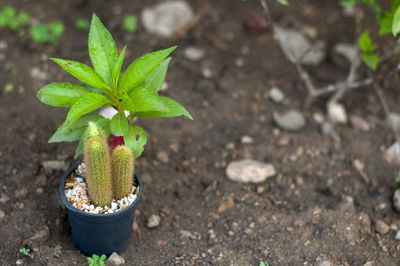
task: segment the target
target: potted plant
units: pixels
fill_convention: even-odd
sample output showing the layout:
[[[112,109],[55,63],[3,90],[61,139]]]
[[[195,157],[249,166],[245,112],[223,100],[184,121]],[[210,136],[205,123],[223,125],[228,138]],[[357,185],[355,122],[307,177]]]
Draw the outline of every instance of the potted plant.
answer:
[[[147,141],[147,134],[136,122],[136,118],[168,117],[185,116],[192,119],[188,111],[177,102],[167,97],[159,96],[158,92],[162,85],[170,60],[168,56],[176,47],[170,48],[147,54],[137,59],[121,74],[121,70],[126,50],[126,45],[119,54],[112,36],[94,13],[91,23],[88,43],[90,58],[94,69],[88,66],[75,61],[51,58],[55,62],[80,81],[83,85],[56,82],[46,85],[38,91],[37,96],[40,101],[51,106],[70,108],[65,120],[48,142],[79,141],[75,154],[75,159],[84,152],[84,164],[78,163],[65,174],[60,186],[60,195],[67,209],[73,237],[77,248],[87,255],[98,254],[110,255],[114,251],[119,253],[124,250],[129,241],[135,209],[143,189],[142,183],[139,177],[133,173],[134,160],[140,156]],[[110,120],[92,112],[104,106],[112,106],[117,112]],[[87,192],[81,192],[70,195],[76,187],[87,188]],[[122,201],[124,205],[114,206]]]

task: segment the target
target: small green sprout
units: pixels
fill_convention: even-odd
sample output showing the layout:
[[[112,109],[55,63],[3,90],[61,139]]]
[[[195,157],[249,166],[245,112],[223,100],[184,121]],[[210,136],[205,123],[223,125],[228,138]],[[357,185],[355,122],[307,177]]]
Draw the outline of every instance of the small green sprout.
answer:
[[[87,32],[89,30],[90,24],[89,20],[85,18],[77,18],[75,21],[75,27],[80,30],[83,31]]]
[[[395,183],[399,183],[400,181],[400,171],[399,171],[395,180]]]
[[[17,12],[17,11],[14,7],[10,6],[4,6],[0,11],[0,28],[5,28],[7,27],[13,31],[17,31],[22,28],[26,26],[29,22],[30,19],[28,14],[27,13],[23,11]]]
[[[123,19],[123,27],[127,32],[132,33],[136,32],[137,28],[138,19],[137,16],[133,15],[125,15]]]
[[[229,152],[225,151],[221,154],[221,158],[224,159],[226,159],[228,157],[228,153]]]
[[[311,242],[310,240],[306,240],[304,244],[305,247],[309,245]]]
[[[64,30],[64,25],[62,22],[58,22],[54,22],[46,23],[42,23],[35,26],[30,30],[30,34],[32,38],[35,43],[47,43],[56,44],[58,41]]]
[[[5,97],[14,90],[14,85],[11,83],[7,83],[4,87],[3,92],[3,96]]]
[[[18,251],[21,253],[27,256],[29,256],[30,251],[31,250],[26,248],[22,248]]]
[[[99,256],[95,254],[93,254],[92,257],[88,257],[88,265],[91,266],[104,266],[105,264],[104,262],[106,258],[106,256],[107,255],[103,254],[100,256]]]

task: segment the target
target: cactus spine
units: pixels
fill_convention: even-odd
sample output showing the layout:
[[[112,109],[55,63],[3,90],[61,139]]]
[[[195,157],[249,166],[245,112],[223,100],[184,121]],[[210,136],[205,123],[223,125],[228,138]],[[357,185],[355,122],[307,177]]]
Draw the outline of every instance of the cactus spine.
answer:
[[[132,151],[128,147],[124,145],[118,145],[113,151],[111,157],[112,174],[113,190],[114,198],[117,200],[129,195],[131,193],[133,184],[134,162]]]
[[[113,197],[112,186],[111,166],[109,150],[104,133],[95,123],[89,122],[84,141],[84,159],[86,167],[86,181],[88,188],[90,198],[95,205],[102,206],[110,205]]]

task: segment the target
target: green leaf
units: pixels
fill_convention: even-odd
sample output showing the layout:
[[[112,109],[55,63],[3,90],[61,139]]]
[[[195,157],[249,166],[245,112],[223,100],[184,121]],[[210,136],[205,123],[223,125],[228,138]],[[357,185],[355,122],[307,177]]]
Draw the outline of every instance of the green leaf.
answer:
[[[70,142],[79,140],[84,133],[87,127],[88,122],[93,121],[91,122],[96,122],[97,125],[103,128],[109,124],[110,120],[101,116],[97,114],[86,114],[81,117],[77,120],[69,125],[69,126],[65,123],[63,123],[49,140],[50,143],[57,142],[64,142],[62,141]]]
[[[124,46],[124,47],[117,59],[114,66],[113,67],[112,74],[112,78],[114,86],[118,86],[119,79],[122,65],[125,57],[126,46]]]
[[[340,1],[339,5],[343,7],[350,7],[355,5],[356,1],[357,0],[344,0]]]
[[[122,112],[114,115],[110,123],[110,127],[112,134],[114,134],[116,136],[122,136],[128,133],[129,127],[129,123],[127,118],[126,117],[124,112]]]
[[[124,136],[125,145],[129,147],[132,151],[133,155],[135,159],[139,157],[142,153],[144,149],[144,145],[147,143],[147,135],[143,128],[139,126],[135,125],[130,125],[127,135],[126,133]]]
[[[120,96],[120,103],[121,107],[128,111],[136,113],[136,112],[159,111],[167,111],[169,110],[167,106],[165,106],[161,98],[157,94],[150,90],[146,88],[142,87],[136,87],[128,96],[126,93]]]
[[[68,113],[66,120],[67,126],[70,126],[72,122],[76,121],[78,119],[82,116],[112,102],[106,97],[102,95],[94,93],[86,93],[72,106]]]
[[[287,0],[275,0],[282,5],[288,5],[289,4]]]
[[[77,18],[74,23],[76,28],[82,31],[88,31],[90,26],[89,20],[85,18]]]
[[[89,85],[100,89],[104,92],[109,95],[110,94],[110,90],[106,84],[105,84],[103,79],[91,68],[88,66],[75,61],[70,60],[66,60],[54,58],[50,58],[50,59],[58,64],[73,76],[75,77],[84,83],[88,84]]]
[[[359,44],[360,49],[364,52],[369,53],[369,52],[373,52],[377,49],[377,45],[372,43],[369,30],[365,30],[361,35],[358,42]]]
[[[112,70],[114,66],[118,56],[116,45],[110,33],[104,26],[98,17],[94,13],[93,15],[89,35],[89,52],[92,63],[94,68],[100,75],[108,85],[111,85],[112,77]]]
[[[400,6],[400,0],[392,0],[391,7],[391,11],[395,12],[394,11]]]
[[[377,68],[379,64],[379,55],[375,53],[362,53],[361,56],[363,62],[371,69],[375,71]]]
[[[393,13],[391,12],[385,12],[384,16],[381,17],[381,22],[380,26],[379,35],[383,35],[392,33],[392,29]]]
[[[10,21],[11,21],[14,19],[16,12],[15,8],[11,6],[5,6],[1,9],[0,14],[0,28],[3,28],[9,26]]]
[[[382,11],[382,8],[380,6],[376,1],[377,0],[362,0],[363,3],[368,5],[372,7],[371,8],[379,15]]]
[[[104,261],[106,259],[106,255],[104,254],[102,254],[100,258],[100,261]]]
[[[90,263],[94,263],[94,262],[93,258],[89,257],[88,258],[88,262]]]
[[[75,84],[69,83],[62,83],[56,82],[47,85],[40,89],[37,94],[38,99],[43,103],[51,106],[62,107],[70,107],[84,94],[85,94],[91,91],[86,88]]]
[[[146,78],[144,82],[144,87],[145,87],[152,90],[156,92],[161,88],[164,82],[165,77],[171,58],[167,58],[149,74]]]
[[[176,46],[170,48],[155,52],[144,55],[133,62],[123,74],[119,86],[119,93],[128,92],[142,82],[176,47]]]
[[[180,104],[174,100],[170,98],[162,96],[158,96],[160,102],[161,101],[162,102],[164,106],[168,107],[169,111],[152,111],[140,112],[136,112],[135,115],[142,118],[164,117],[170,117],[185,116],[192,120],[194,120],[193,119],[189,112]]]
[[[125,15],[123,18],[123,28],[130,33],[134,33],[135,32],[137,28],[137,24],[138,20],[137,16],[133,15]]]
[[[393,16],[392,26],[392,30],[393,36],[396,36],[400,31],[400,5],[396,10]]]

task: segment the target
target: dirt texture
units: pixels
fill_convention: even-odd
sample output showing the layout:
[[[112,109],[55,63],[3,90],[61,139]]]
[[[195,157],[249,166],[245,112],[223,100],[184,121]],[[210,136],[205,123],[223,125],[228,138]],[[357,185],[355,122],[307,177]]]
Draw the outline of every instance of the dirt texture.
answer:
[[[159,1],[114,1],[76,0],[70,1],[48,0],[41,1],[1,0],[0,7],[10,3],[40,21],[63,20],[66,29],[57,45],[39,45],[32,42],[26,29],[17,34],[1,28],[0,41],[7,43],[0,51],[0,88],[9,81],[15,85],[14,91],[0,100],[0,209],[5,215],[0,221],[0,265],[15,265],[18,259],[25,265],[86,265],[87,259],[74,246],[64,208],[58,194],[58,187],[64,172],[76,162],[73,158],[76,143],[48,144],[48,140],[65,118],[66,109],[48,107],[38,101],[35,94],[44,85],[51,82],[76,80],[47,59],[52,56],[88,63],[87,34],[73,27],[76,17],[89,17],[95,11],[112,32],[119,48],[127,44],[127,63],[145,53],[177,44],[167,77],[168,89],[161,93],[180,101],[194,117],[194,122],[183,118],[138,120],[150,136],[144,154],[136,161],[136,169],[144,181],[143,193],[136,214],[139,231],[132,234],[131,243],[121,255],[128,265],[258,265],[261,260],[273,265],[365,265],[400,265],[400,242],[394,237],[400,226],[400,215],[393,209],[391,197],[396,186],[394,181],[398,168],[384,161],[382,150],[393,143],[394,137],[385,122],[384,113],[372,88],[355,90],[345,96],[343,102],[349,114],[355,114],[365,118],[371,128],[367,133],[347,124],[334,126],[338,138],[323,135],[313,117],[316,112],[324,114],[326,99],[316,100],[309,109],[302,109],[307,93],[293,66],[283,55],[269,32],[255,33],[242,26],[250,14],[263,14],[258,1],[223,0],[207,1],[188,1],[196,14],[208,1],[212,7],[193,29],[173,43],[147,33],[140,24],[137,34],[127,34],[121,27],[122,14],[139,14],[143,8]],[[271,3],[272,16],[279,24],[301,31],[306,25],[317,30],[316,40],[325,41],[327,57],[320,66],[307,68],[318,85],[346,78],[347,64],[339,64],[331,56],[334,43],[354,41],[354,20],[344,16],[336,1],[305,0],[292,2],[288,8]],[[259,184],[241,184],[228,180],[225,172],[228,162],[245,158],[273,164],[278,174]],[[306,126],[301,131],[289,132],[278,129],[272,118],[273,111],[283,112],[290,109],[300,109],[306,119]],[[205,56],[197,63],[184,57],[184,48],[193,45],[205,51]],[[272,86],[278,86],[285,93],[285,100],[281,105],[270,101],[267,93]],[[398,89],[393,85],[391,90],[385,90],[392,110],[400,111]],[[366,183],[352,164],[354,158],[363,162],[370,182]],[[161,216],[160,225],[149,230],[146,225],[152,213]],[[375,224],[379,219],[390,227],[386,234],[375,232]],[[245,134],[253,139],[253,143],[242,144],[240,140]],[[23,247],[31,249],[31,258],[18,251]]]

